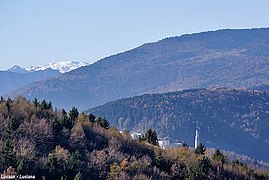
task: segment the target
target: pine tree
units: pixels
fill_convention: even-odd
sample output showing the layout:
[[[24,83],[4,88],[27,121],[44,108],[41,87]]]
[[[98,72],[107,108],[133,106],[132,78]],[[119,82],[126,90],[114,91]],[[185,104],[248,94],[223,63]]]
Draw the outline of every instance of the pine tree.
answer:
[[[203,155],[204,154],[206,149],[202,143],[200,143],[195,150],[195,153],[199,155]]]
[[[69,113],[69,117],[70,117],[72,122],[76,121],[75,120],[79,115],[78,109],[76,107],[72,107],[72,109]]]
[[[47,109],[48,109],[48,106],[46,101],[44,100],[43,100],[40,105],[40,106],[42,110]]]
[[[69,157],[67,165],[68,167],[68,175],[66,176],[71,177],[77,176],[76,175],[76,173],[79,173],[79,170],[82,164],[81,157],[81,155],[79,151],[77,149],[75,152],[71,154],[70,159]]]
[[[4,100],[3,96],[1,96],[0,101],[2,104],[4,101]]]
[[[33,103],[36,109],[39,105],[39,103],[37,99],[38,98],[34,98]]]
[[[211,161],[208,157],[203,157],[203,159],[199,159],[197,164],[196,165],[189,173],[189,179],[195,179],[200,180],[213,179],[210,176],[210,171],[211,171],[213,167]]]
[[[58,170],[57,169],[58,165],[57,158],[55,155],[56,154],[49,154],[48,157],[47,163],[46,165],[46,169],[48,173],[49,171],[48,177],[56,177],[57,175]]]
[[[213,160],[217,163],[220,163],[222,167],[223,165],[224,164],[226,160],[224,154],[218,149],[217,149],[214,154],[213,156]]]
[[[157,168],[158,167],[162,169],[166,168],[164,167],[165,165],[165,160],[162,154],[163,153],[158,153],[158,154],[155,159],[156,161]]]
[[[62,126],[68,128],[66,129],[71,129],[74,123],[74,120],[73,122],[69,116],[68,118],[67,112],[63,109],[62,108],[61,116],[61,120],[60,120],[62,125],[64,125]]]
[[[158,141],[157,132],[154,130],[150,129],[140,138],[139,138],[140,140],[145,141],[153,145],[158,145]]]
[[[110,124],[108,120],[104,117],[104,118],[99,117],[96,121],[97,123],[98,124],[102,127],[106,129],[109,129]]]
[[[7,101],[6,102],[6,106],[9,114],[10,110],[12,101],[9,97]]]
[[[89,115],[89,121],[93,123],[94,123],[96,118],[91,112]]]
[[[14,167],[16,163],[16,153],[15,155],[13,144],[11,140],[7,139],[4,144],[3,144],[1,149],[0,152],[0,165],[1,171],[2,171],[10,166],[13,166]]]
[[[13,118],[9,117],[7,120],[7,126],[6,131],[9,137],[10,136],[11,136],[14,131],[18,128],[18,125],[15,118]]]
[[[53,109],[52,106],[52,102],[50,100],[48,104],[47,103],[47,108],[48,110],[52,110]]]

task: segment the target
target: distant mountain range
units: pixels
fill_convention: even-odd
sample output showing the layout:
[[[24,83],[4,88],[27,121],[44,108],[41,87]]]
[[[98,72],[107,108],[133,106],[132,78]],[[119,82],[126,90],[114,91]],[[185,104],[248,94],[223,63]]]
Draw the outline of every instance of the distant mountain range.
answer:
[[[208,89],[187,90],[184,91],[160,94],[150,94],[114,101],[87,111],[88,113],[92,113],[98,116],[105,116],[114,125],[123,130],[125,129],[137,132],[143,132],[150,128],[155,129],[160,137],[169,139],[175,142],[185,142],[192,147],[194,146],[195,129],[197,125],[200,127],[200,138],[202,143],[209,147],[222,149],[228,151],[233,151],[237,153],[247,155],[253,158],[269,162],[269,94],[264,92],[245,90],[239,90],[222,88],[207,90]]]
[[[31,72],[25,69],[27,68],[23,68],[17,65],[14,65],[13,67],[7,70],[7,72],[20,73],[21,74],[28,73]]]
[[[51,69],[49,69],[37,71],[25,73],[22,73],[24,71],[17,68],[18,71],[21,71],[21,73],[11,72],[7,71],[0,71],[0,81],[1,79],[0,88],[0,95],[3,96],[8,93],[22,87],[27,85],[27,84],[48,79],[52,77],[53,77],[57,76],[61,74],[59,71]]]
[[[7,70],[8,72],[25,73],[33,72],[38,71],[49,69],[57,70],[58,71],[62,73],[65,73],[71,71],[80,67],[86,66],[90,64],[85,62],[71,61],[62,61],[60,62],[55,62],[49,63],[43,66],[32,66],[28,68],[23,68],[17,65],[13,66],[12,68]]]
[[[46,80],[52,77],[58,76],[62,73],[68,72],[77,68],[88,65],[88,63],[79,62],[75,61],[68,61],[64,62],[56,62],[47,64],[43,66],[32,66],[29,68],[23,68],[17,65],[14,66],[6,71],[0,71],[0,78],[1,82],[0,87],[0,95],[4,95],[10,92],[27,85],[31,83],[39,81]]]
[[[263,28],[261,29],[223,30],[191,34],[168,38],[152,43],[147,43],[134,49],[105,58],[85,67],[82,67],[59,76],[40,82],[36,82],[20,89],[12,93],[13,96],[18,95],[22,95],[32,99],[34,98],[51,100],[58,107],[70,108],[74,105],[81,109],[85,109],[97,106],[116,99],[149,93],[159,93],[194,88],[228,87],[237,88],[259,88],[269,86],[269,75],[268,71],[269,67],[269,28]]]

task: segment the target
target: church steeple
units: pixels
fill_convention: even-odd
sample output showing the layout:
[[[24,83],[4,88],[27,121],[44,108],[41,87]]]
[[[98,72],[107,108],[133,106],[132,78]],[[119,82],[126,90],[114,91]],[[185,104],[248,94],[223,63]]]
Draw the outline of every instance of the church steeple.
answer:
[[[199,140],[200,142],[199,135],[199,129],[201,129],[197,126],[199,125],[196,126],[196,131],[195,140],[194,147],[197,148],[199,143],[200,143]]]

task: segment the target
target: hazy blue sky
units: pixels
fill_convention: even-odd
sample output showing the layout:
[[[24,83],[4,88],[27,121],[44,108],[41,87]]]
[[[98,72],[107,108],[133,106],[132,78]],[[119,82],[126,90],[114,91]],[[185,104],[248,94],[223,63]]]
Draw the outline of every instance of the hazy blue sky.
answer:
[[[269,27],[269,0],[172,0],[81,0],[0,0],[0,69],[6,69],[16,64],[25,67],[32,65],[45,64],[49,62],[67,60],[75,60],[89,62],[94,62],[104,57],[136,47],[146,42],[156,41],[167,37],[196,32],[229,28],[238,28]]]

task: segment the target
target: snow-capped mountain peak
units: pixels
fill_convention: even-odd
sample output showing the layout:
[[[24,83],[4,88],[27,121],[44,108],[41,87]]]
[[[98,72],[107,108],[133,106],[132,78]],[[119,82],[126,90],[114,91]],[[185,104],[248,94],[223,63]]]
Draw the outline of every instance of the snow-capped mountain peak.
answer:
[[[21,74],[25,73],[28,73],[30,71],[28,71],[24,68],[21,67],[17,65],[14,65],[14,66],[6,71],[10,72],[23,73]]]
[[[80,67],[89,65],[89,63],[74,61],[62,61],[60,62],[55,62],[49,63],[43,66],[31,66],[30,68],[26,68],[26,70],[30,72],[42,70],[49,69],[49,68],[52,69],[60,71],[61,73],[65,73],[78,68]]]

